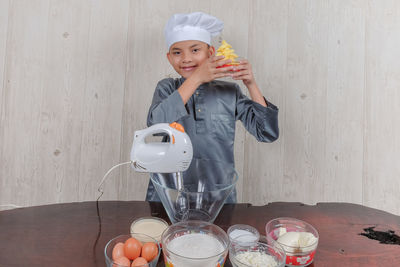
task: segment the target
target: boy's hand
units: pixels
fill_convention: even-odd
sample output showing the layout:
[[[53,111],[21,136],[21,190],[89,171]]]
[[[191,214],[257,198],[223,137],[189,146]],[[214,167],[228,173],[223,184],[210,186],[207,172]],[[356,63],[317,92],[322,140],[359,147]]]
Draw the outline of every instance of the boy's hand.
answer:
[[[200,65],[190,78],[196,79],[196,80],[200,82],[200,84],[209,82],[218,78],[227,77],[227,76],[231,76],[230,71],[234,70],[233,69],[233,66],[224,67],[220,67],[231,62],[230,58],[229,60],[223,60],[224,56],[211,56],[210,58],[205,61],[202,65]]]
[[[255,102],[256,102],[265,107],[267,107],[267,104],[261,92],[256,83],[253,73],[251,65],[248,61],[249,60],[244,59],[239,61],[239,65],[235,66],[233,70],[235,72],[231,75],[233,79],[238,80],[242,80],[245,85],[249,91],[251,99]]]
[[[251,64],[247,61],[249,60],[244,59],[239,61],[239,65],[235,66],[233,70],[235,72],[232,74],[232,78],[235,80],[242,80],[244,84],[248,87],[253,84],[255,84],[255,80],[252,69]]]

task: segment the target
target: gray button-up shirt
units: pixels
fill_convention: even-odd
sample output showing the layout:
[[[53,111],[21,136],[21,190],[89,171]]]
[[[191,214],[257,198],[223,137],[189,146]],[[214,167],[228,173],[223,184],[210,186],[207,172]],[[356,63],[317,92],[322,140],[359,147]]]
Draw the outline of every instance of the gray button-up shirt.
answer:
[[[274,105],[266,101],[267,108],[251,100],[241,92],[240,88],[237,84],[220,80],[216,80],[203,84],[197,88],[185,106],[177,89],[181,86],[185,79],[181,78],[175,79],[171,78],[167,78],[160,81],[157,85],[149,111],[147,121],[148,126],[158,123],[171,123],[175,121],[183,125],[185,131],[190,137],[193,147],[193,158],[212,160],[225,163],[227,167],[234,167],[234,150],[235,124],[236,120],[241,120],[244,126],[258,141],[265,142],[272,142],[277,139],[279,135],[278,122],[278,108]],[[150,181],[147,193],[146,200],[151,201],[159,201],[153,185]],[[234,190],[226,202],[236,202],[236,190]]]

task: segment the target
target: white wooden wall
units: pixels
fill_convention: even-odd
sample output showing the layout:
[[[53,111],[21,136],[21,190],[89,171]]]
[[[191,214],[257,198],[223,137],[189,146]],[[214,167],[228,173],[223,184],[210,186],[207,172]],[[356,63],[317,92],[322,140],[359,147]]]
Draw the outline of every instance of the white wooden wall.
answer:
[[[280,108],[280,139],[272,144],[257,143],[238,122],[235,151],[240,181],[238,186],[239,200],[261,205],[274,201],[296,201],[312,204],[319,202],[349,202],[362,204],[400,214],[400,4],[398,0],[217,0],[190,1],[138,0],[103,1],[61,0],[0,0],[0,210],[9,204],[25,206],[64,202],[93,201],[98,197],[97,186],[104,174],[111,166],[128,160],[134,130],[145,128],[146,116],[156,82],[167,76],[176,76],[165,57],[166,51],[163,35],[164,24],[173,13],[199,11],[213,14],[225,22],[224,38],[233,45],[237,52],[250,60],[263,94]],[[127,165],[114,171],[106,182],[102,200],[143,200],[149,175],[135,173]]]

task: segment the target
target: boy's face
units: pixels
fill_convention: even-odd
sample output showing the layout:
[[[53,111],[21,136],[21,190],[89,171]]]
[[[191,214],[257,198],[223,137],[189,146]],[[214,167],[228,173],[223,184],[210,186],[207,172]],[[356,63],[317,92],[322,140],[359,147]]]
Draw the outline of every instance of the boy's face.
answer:
[[[194,40],[189,40],[187,41],[182,41],[174,43],[167,54],[168,59],[170,63],[173,67],[182,77],[187,78],[202,64],[210,57],[214,54],[215,48],[203,42]]]

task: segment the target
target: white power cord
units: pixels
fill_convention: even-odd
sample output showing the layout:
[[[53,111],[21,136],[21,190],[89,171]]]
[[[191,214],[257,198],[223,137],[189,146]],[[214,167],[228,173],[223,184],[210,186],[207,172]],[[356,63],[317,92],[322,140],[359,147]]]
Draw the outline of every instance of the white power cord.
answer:
[[[103,177],[98,187],[98,191],[100,192],[100,195],[97,200],[99,200],[103,194],[104,192],[102,186],[105,180],[110,173],[116,168],[123,165],[131,164],[133,162],[131,161],[128,162],[120,163],[110,168]]]
[[[129,161],[129,162],[120,163],[110,168],[103,177],[98,187],[98,191],[100,192],[100,195],[97,200],[99,200],[103,194],[104,192],[102,186],[104,182],[110,173],[116,168],[120,166],[121,166],[133,163],[131,162],[133,161]],[[13,204],[4,204],[0,205],[0,210],[5,207],[6,208],[21,208],[23,207]]]
[[[97,236],[94,244],[93,249],[94,255],[96,252],[96,247],[100,237],[101,233],[101,226],[102,226],[100,213],[99,204],[99,200],[103,194],[104,192],[102,186],[105,180],[112,171],[116,168],[123,165],[131,164],[132,162],[130,161],[128,162],[120,163],[110,168],[103,177],[98,187],[98,192],[99,190],[100,194],[96,201],[96,207],[99,225],[99,228]]]

